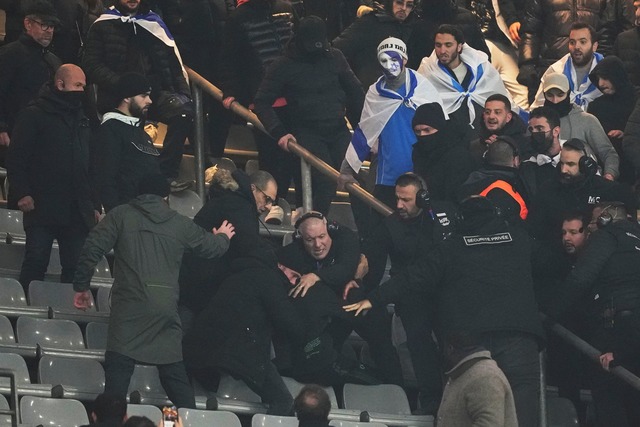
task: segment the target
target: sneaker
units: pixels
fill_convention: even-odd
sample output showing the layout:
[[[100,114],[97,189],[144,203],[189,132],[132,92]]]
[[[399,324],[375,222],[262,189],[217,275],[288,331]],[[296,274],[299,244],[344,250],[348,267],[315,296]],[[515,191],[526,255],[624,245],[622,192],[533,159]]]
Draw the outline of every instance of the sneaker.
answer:
[[[183,191],[191,187],[194,182],[195,181],[179,181],[176,179],[170,181],[170,190],[172,193],[179,192]]]
[[[277,206],[272,206],[265,218],[265,222],[269,224],[277,225],[281,225],[283,221],[284,215],[284,211],[282,207],[275,205]]]

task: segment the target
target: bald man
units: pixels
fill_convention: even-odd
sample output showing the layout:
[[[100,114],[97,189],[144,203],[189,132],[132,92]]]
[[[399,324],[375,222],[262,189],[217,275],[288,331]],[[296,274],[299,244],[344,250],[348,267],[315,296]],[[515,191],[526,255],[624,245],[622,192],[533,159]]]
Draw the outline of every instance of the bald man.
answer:
[[[58,241],[62,271],[61,282],[72,282],[75,266],[87,233],[97,220],[99,205],[93,198],[89,171],[89,123],[83,112],[84,91],[86,80],[83,70],[74,64],[64,64],[56,71],[53,81],[43,87],[37,99],[20,113],[15,124],[7,160],[7,170],[11,186],[8,203],[9,207],[23,211],[23,220],[26,236],[26,249],[19,280],[26,289],[31,280],[43,280],[48,265],[53,239]]]

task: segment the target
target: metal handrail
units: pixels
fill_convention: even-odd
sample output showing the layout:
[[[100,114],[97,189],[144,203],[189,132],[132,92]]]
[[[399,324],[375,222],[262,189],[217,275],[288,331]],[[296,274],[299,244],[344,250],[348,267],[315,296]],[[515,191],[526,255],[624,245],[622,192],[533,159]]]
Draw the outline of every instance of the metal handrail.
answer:
[[[18,396],[16,375],[14,371],[9,370],[5,369],[0,369],[0,377],[8,377],[10,381],[10,405],[13,409],[5,410],[7,409],[0,409],[0,414],[5,415],[11,415],[11,427],[17,427],[20,421],[20,412]]]
[[[196,182],[197,191],[203,201],[205,196],[203,177],[204,153],[203,129],[201,95],[202,90],[218,101],[222,102],[224,98],[223,92],[210,82],[193,70],[186,67],[191,83],[197,113],[196,118],[195,144]],[[312,166],[325,175],[337,181],[339,172],[298,144],[290,140],[288,144],[289,151],[295,154],[308,164]],[[347,191],[380,213],[386,216],[392,214],[393,210],[377,199],[357,184],[347,183],[345,187]],[[237,101],[233,101],[229,106],[230,110],[266,134],[268,133],[256,115]],[[307,195],[307,201],[304,205],[307,211],[309,204],[308,200],[310,185],[303,184],[303,198]],[[305,182],[311,183],[307,172]],[[303,165],[303,173],[305,168]]]

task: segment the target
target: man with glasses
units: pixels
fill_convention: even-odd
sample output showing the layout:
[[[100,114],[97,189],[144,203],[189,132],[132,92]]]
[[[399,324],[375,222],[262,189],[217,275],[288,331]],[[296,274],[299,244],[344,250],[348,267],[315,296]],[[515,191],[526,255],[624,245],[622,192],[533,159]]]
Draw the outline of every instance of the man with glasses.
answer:
[[[234,260],[253,251],[264,251],[271,247],[269,243],[259,235],[260,215],[270,211],[277,199],[277,184],[272,175],[264,171],[256,171],[249,176],[240,170],[231,172],[225,169],[218,169],[211,182],[209,193],[209,199],[193,219],[196,224],[208,230],[214,227],[219,227],[224,220],[228,220],[234,224],[236,234],[228,251],[223,257],[211,260],[190,256],[185,257],[181,271],[180,282],[182,286],[180,302],[183,327],[187,330],[193,315],[204,309],[222,282],[230,272]]]
[[[54,73],[61,64],[61,60],[48,50],[53,38],[55,28],[59,23],[55,10],[51,4],[45,0],[31,2],[30,6],[25,10],[26,15],[23,21],[24,32],[17,41],[8,44],[0,50],[0,112],[0,166],[4,166],[4,154],[11,141],[11,135],[18,113],[37,97],[42,84],[52,80]]]

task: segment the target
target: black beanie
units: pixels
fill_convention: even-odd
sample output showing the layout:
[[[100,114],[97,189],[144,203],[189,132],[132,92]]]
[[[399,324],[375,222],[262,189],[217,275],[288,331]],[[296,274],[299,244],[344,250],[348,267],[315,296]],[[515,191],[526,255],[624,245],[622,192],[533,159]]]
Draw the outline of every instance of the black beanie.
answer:
[[[446,127],[447,123],[442,107],[439,103],[428,103],[420,106],[417,109],[412,120],[412,127],[419,125],[427,125],[440,131]]]
[[[123,99],[147,93],[151,91],[151,85],[149,81],[144,75],[133,72],[128,72],[120,76],[116,85],[114,96],[118,101],[118,105]]]
[[[299,49],[306,53],[313,53],[328,50],[329,46],[329,42],[327,36],[326,24],[321,18],[312,15],[301,20],[298,27],[295,35],[296,39],[296,43]]]
[[[137,195],[149,194],[156,195],[162,197],[167,197],[170,193],[170,185],[166,177],[160,174],[149,174],[144,176],[139,180],[138,185],[138,190]]]

